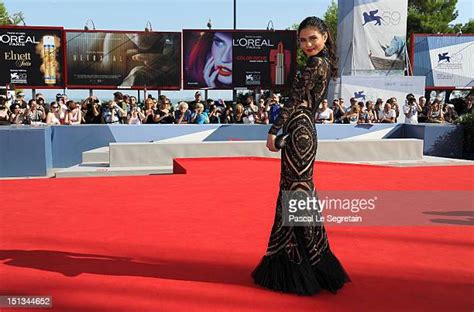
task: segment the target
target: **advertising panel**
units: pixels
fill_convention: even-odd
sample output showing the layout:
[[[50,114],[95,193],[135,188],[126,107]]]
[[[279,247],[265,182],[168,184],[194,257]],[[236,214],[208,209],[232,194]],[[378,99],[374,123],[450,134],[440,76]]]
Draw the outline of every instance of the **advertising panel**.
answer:
[[[257,87],[266,88],[283,88],[288,87],[294,77],[296,70],[296,31],[259,31],[199,30],[183,30],[183,59],[184,89],[193,89],[208,88],[212,89],[253,88]]]
[[[63,51],[62,28],[46,27],[12,27],[0,27],[0,61],[1,65],[0,80],[0,85],[11,85],[22,88],[61,88],[64,86],[63,71]]]
[[[118,88],[174,89],[180,89],[181,85],[180,69],[181,65],[181,34],[176,32],[171,33],[165,32],[127,32],[105,31],[74,31],[66,30],[67,50],[67,85],[71,88],[93,88],[97,89]]]

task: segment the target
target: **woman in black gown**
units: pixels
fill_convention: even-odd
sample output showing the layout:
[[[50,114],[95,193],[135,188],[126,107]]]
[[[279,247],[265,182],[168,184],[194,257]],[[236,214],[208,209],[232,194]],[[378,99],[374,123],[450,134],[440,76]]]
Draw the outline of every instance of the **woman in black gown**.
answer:
[[[280,129],[289,135],[288,140],[281,150],[281,163],[280,190],[277,202],[275,218],[266,254],[252,273],[255,283],[273,290],[304,295],[312,295],[323,289],[336,293],[350,278],[330,248],[324,225],[320,223],[310,226],[284,226],[282,218],[282,193],[289,191],[306,192],[311,195],[314,190],[313,168],[317,147],[317,138],[314,118],[316,111],[326,92],[329,79],[337,75],[337,60],[335,54],[335,45],[325,23],[317,17],[307,17],[300,25],[298,31],[300,46],[308,58],[306,68],[294,79],[289,102],[282,108],[280,116],[271,127],[267,140],[267,147],[276,153],[275,138]]]

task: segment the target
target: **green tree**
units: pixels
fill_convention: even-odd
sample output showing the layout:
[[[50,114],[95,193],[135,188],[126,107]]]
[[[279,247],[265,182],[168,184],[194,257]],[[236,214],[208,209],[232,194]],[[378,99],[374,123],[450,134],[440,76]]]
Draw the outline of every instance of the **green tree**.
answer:
[[[452,28],[455,33],[459,33],[460,31],[464,34],[469,34],[467,33],[473,34],[474,32],[474,19],[471,19],[471,20],[463,25],[464,24],[459,23],[452,25]]]
[[[0,1],[0,25],[17,25],[23,23],[24,23],[24,16],[22,12],[18,12],[13,14],[10,16],[3,2],[4,1]]]
[[[302,70],[306,64],[306,57],[304,54],[304,53],[299,46],[298,44],[297,46],[297,56],[296,54],[297,68],[298,70]],[[299,24],[300,23],[296,23],[291,26],[292,27],[287,28],[287,30],[298,30]]]
[[[337,16],[338,8],[336,0],[332,0],[326,11],[323,16],[323,20],[325,21],[333,36],[334,40],[336,40],[337,30]],[[306,58],[302,50],[301,50],[298,45],[297,50],[297,67],[299,70],[303,69],[306,63]],[[286,29],[288,30],[298,30],[299,24],[300,23],[296,23],[291,26]]]
[[[0,25],[6,25],[7,23],[8,17],[8,13],[5,6],[3,2],[0,2]]]
[[[474,34],[474,19],[470,19],[468,23],[464,24],[461,28],[461,29],[463,33],[467,33]]]
[[[336,1],[332,0],[326,11],[323,16],[323,18],[331,33],[333,37],[334,41],[336,41],[337,34],[338,16],[338,6]]]
[[[455,29],[449,24],[458,17],[458,13],[456,9],[457,0],[409,0],[408,3],[407,32],[407,38],[410,38],[412,33],[426,33],[430,34],[443,33],[453,33]]]

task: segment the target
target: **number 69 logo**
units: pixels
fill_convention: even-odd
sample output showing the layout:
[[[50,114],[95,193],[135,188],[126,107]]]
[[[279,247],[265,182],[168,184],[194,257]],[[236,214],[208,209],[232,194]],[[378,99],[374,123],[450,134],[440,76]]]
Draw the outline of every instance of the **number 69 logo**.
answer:
[[[384,26],[391,25],[399,25],[401,21],[401,15],[399,11],[383,11],[381,14],[382,18],[382,22]]]

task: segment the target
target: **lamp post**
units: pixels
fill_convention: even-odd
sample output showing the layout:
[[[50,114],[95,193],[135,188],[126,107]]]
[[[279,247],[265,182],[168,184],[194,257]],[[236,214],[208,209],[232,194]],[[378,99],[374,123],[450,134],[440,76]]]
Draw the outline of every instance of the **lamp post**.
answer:
[[[147,33],[151,32],[153,31],[151,22],[149,21],[147,21],[145,27],[144,31]],[[159,98],[161,94],[161,90],[157,90],[157,94],[158,98]],[[144,98],[146,98],[146,87],[145,85],[144,94]]]
[[[212,23],[210,18],[209,18],[207,23],[206,25],[209,30],[213,29],[212,28]],[[204,91],[204,95],[206,102],[208,98],[208,90],[207,87]]]
[[[237,29],[236,26],[237,21],[236,12],[237,9],[236,0],[233,1],[234,11],[233,9],[234,17],[233,21],[234,23],[234,27],[233,27],[235,31]]]
[[[85,27],[84,25],[84,30],[87,31],[91,30],[90,26],[92,26],[92,30],[96,30],[95,24],[92,19],[88,18],[90,19],[86,20]],[[93,89],[89,89],[89,96],[92,97],[93,95]]]
[[[86,22],[84,28],[85,31],[91,30],[90,26],[89,28],[90,24],[92,26],[92,30],[96,30],[95,24],[94,24],[93,20],[89,18]]]
[[[237,0],[233,0],[233,25],[234,23],[233,27],[235,31],[237,28],[237,17],[236,13],[237,9]],[[233,92],[233,102],[236,102],[237,96],[237,92],[234,87]]]
[[[149,32],[153,31],[152,29],[152,25],[150,21],[147,21],[146,25],[145,26],[145,32]]]
[[[270,19],[268,23],[267,24],[267,28],[265,29],[269,30],[274,31],[274,27],[272,19],[271,21]]]

